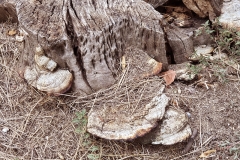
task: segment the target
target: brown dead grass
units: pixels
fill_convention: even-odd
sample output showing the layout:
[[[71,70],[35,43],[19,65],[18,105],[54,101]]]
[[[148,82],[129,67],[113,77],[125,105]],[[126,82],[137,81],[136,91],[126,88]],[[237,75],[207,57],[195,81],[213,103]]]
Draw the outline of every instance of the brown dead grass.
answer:
[[[76,113],[81,112],[82,108],[88,109],[98,104],[99,105],[111,99],[117,95],[126,94],[120,88],[130,87],[140,88],[148,81],[154,81],[161,85],[162,81],[159,77],[155,77],[142,81],[143,80],[134,81],[134,83],[128,82],[126,73],[123,75],[119,83],[110,88],[85,97],[81,97],[74,93],[69,93],[65,95],[58,97],[49,96],[36,90],[27,84],[18,74],[19,57],[21,54],[22,43],[15,42],[13,38],[6,35],[6,31],[16,26],[6,24],[0,24],[0,130],[7,127],[9,131],[5,133],[0,131],[0,159],[12,160],[23,159],[23,160],[30,159],[67,159],[71,160],[78,159],[87,159],[88,155],[92,153],[89,149],[93,146],[97,146],[99,149],[93,153],[101,159],[111,160],[118,159],[126,160],[129,159],[142,159],[146,160],[151,159],[197,159],[202,152],[212,149],[216,149],[216,153],[211,155],[212,159],[234,159],[240,151],[231,154],[228,149],[239,147],[240,139],[240,82],[237,76],[234,81],[223,84],[216,82],[213,88],[208,90],[205,88],[197,88],[193,85],[189,85],[178,82],[166,88],[165,92],[171,98],[173,102],[177,102],[177,106],[183,109],[191,114],[190,123],[192,128],[197,128],[199,132],[197,137],[189,153],[183,154],[181,152],[188,142],[181,143],[171,146],[162,146],[142,145],[136,142],[113,141],[109,141],[90,136],[84,139],[90,142],[88,146],[83,144],[83,138],[84,134],[79,134],[75,132],[77,125],[73,123],[73,119],[76,118]],[[154,92],[154,85],[146,85],[147,93]],[[119,96],[111,102],[114,103],[119,102]],[[139,90],[138,94],[144,93]],[[131,83],[136,86],[130,86]]]

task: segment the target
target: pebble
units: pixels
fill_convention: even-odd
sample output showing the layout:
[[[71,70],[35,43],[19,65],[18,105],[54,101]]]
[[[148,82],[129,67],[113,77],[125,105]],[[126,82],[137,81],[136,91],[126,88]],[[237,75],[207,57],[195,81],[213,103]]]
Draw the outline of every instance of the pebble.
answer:
[[[8,127],[4,127],[2,130],[2,133],[6,133],[10,130],[9,129]]]

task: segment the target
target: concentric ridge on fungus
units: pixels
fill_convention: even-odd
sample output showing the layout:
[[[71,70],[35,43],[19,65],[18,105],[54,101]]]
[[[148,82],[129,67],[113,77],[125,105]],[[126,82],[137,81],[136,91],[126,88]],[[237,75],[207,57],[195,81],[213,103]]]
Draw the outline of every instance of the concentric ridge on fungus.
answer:
[[[58,95],[67,91],[71,87],[73,79],[72,73],[67,70],[57,70],[54,72],[42,71],[37,69],[37,67],[36,67],[32,69],[30,67],[26,67],[24,75],[24,77],[27,81],[29,84],[38,89],[41,91],[44,91],[50,94]]]
[[[34,57],[35,61],[40,68],[43,69],[47,70],[52,71],[57,67],[57,63],[48,57],[44,55],[44,53],[41,47],[36,47],[36,52]]]
[[[126,112],[126,108],[123,106],[115,106],[93,107],[88,114],[88,118],[87,131],[92,134],[99,137],[106,139],[113,140],[131,140],[136,138],[141,137],[152,130],[156,126],[158,121],[162,119],[164,116],[165,111],[165,107],[168,105],[169,99],[165,94],[158,94],[158,96],[154,97],[150,102],[139,109],[130,115]]]

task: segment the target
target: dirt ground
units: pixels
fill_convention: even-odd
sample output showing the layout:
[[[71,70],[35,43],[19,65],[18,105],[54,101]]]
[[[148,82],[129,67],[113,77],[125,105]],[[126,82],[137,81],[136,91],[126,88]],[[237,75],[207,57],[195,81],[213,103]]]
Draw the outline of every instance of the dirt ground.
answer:
[[[14,25],[0,24],[0,127],[0,159],[9,160],[31,159],[35,160],[39,159],[50,160],[64,159],[68,160],[81,159],[136,159],[140,160],[157,159],[164,160],[175,159],[217,159],[225,160],[240,159],[240,78],[236,77],[224,83],[216,81],[210,84],[213,86],[208,89],[205,87],[197,87],[194,82],[188,83],[176,81],[165,89],[165,94],[171,98],[171,103],[187,112],[190,117],[189,122],[192,129],[197,128],[198,132],[191,149],[188,153],[181,153],[188,143],[187,141],[170,146],[155,145],[142,145],[135,142],[111,141],[101,139],[93,137],[86,133],[76,131],[79,125],[74,122],[84,108],[88,111],[92,106],[88,106],[93,102],[92,95],[83,98],[74,93],[70,92],[63,96],[55,97],[38,91],[27,84],[19,75],[20,68],[18,67],[19,59],[21,55],[20,49],[23,44],[15,41],[12,37],[6,35],[7,30],[14,27]],[[199,158],[200,154],[210,150],[216,150],[207,158]],[[159,81],[159,85],[163,83],[160,77],[153,77],[153,80]],[[86,120],[84,114],[80,120]]]

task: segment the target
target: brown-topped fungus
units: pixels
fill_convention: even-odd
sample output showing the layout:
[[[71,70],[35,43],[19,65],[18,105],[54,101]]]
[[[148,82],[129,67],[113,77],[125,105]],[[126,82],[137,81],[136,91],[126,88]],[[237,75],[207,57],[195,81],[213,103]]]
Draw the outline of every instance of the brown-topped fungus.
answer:
[[[127,105],[123,106],[105,106],[99,107],[101,106],[94,107],[89,111],[88,118],[87,131],[92,134],[99,137],[110,140],[131,140],[144,135],[149,132],[154,128],[155,128],[158,123],[158,121],[162,119],[164,115],[165,111],[165,107],[168,105],[169,99],[161,90],[158,95],[153,98],[148,104],[133,110],[134,112],[127,107]]]
[[[32,68],[28,67],[26,67],[24,73],[24,77],[29,84],[41,91],[45,91],[49,94],[55,95],[59,95],[69,90],[71,86],[73,81],[73,77],[72,73],[67,70],[57,69],[56,70],[57,64],[57,63],[48,57],[45,56],[44,53],[43,49],[39,46],[40,47],[36,47],[35,55],[34,57],[36,65]]]

